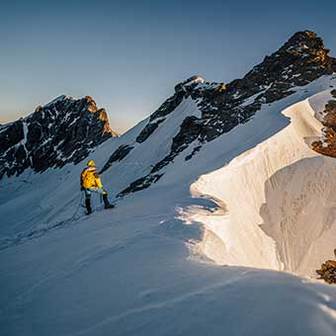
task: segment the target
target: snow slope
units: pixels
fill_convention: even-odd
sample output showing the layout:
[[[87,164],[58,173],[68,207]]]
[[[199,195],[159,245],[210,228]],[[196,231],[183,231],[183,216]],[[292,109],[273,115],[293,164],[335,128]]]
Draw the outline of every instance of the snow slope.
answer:
[[[307,142],[319,133],[320,124],[313,116],[313,111],[328,98],[328,93],[312,96],[336,83],[329,75],[297,90],[295,94],[263,108],[248,122],[204,145],[198,154],[188,161],[183,158],[194,149],[192,145],[164,168],[165,174],[158,182],[147,189],[118,200],[116,209],[96,212],[90,217],[82,216],[84,210],[79,207],[78,175],[84,165],[68,165],[58,171],[50,170],[42,174],[33,174],[27,170],[21,177],[2,180],[0,195],[1,237],[0,265],[0,325],[1,335],[262,335],[336,335],[336,289],[318,281],[276,271],[282,268],[299,274],[309,274],[313,263],[330,255],[327,233],[334,233],[332,188],[333,162],[311,151]],[[112,197],[132,181],[149,170],[158,154],[152,147],[162,148],[159,155],[164,156],[170,141],[178,129],[177,116],[197,114],[197,108],[186,101],[157,130],[150,142],[135,144],[135,139],[146,121],[119,138],[106,141],[92,155],[99,166],[103,165],[111,153],[122,144],[134,144],[134,148],[126,158],[106,171],[102,178]],[[305,186],[309,189],[305,211],[311,220],[307,226],[306,214],[295,216]],[[294,224],[287,238],[278,227],[281,222]],[[288,206],[291,215],[289,223],[282,217],[283,206]],[[311,258],[306,258],[298,248],[307,248]],[[287,192],[290,204],[284,203],[283,192]],[[232,264],[225,268],[218,264]]]
[[[10,241],[29,234],[33,231],[54,226],[72,216],[73,209],[77,207],[81,197],[79,186],[79,175],[86,161],[81,165],[68,165],[62,170],[49,169],[45,174],[35,174],[29,169],[17,178],[4,178],[1,183],[0,204],[0,215],[6,220],[6,225],[0,225],[0,248],[2,243],[6,245]],[[184,100],[178,108],[165,119],[165,127],[161,127],[143,144],[136,143],[135,139],[149,119],[146,119],[140,123],[120,138],[112,138],[101,145],[89,156],[96,161],[97,167],[102,167],[110,155],[121,145],[129,145],[134,147],[131,153],[121,162],[116,162],[111,170],[103,177],[104,183],[112,198],[136,179],[149,172],[154,164],[169,153],[172,139],[178,131],[180,125],[185,117],[191,115],[199,116],[199,112],[194,101],[189,98]],[[20,207],[20,212],[15,211]]]

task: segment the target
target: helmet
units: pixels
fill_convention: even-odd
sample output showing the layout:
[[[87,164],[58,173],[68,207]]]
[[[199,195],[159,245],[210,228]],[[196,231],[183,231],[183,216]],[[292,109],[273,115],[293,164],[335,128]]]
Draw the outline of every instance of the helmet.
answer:
[[[90,167],[96,167],[94,160],[90,160],[87,162],[87,166]]]

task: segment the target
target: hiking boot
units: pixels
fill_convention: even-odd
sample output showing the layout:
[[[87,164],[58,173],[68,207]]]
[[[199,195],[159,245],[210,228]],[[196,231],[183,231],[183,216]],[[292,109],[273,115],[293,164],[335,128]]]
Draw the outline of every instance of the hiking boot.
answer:
[[[106,194],[103,195],[104,207],[106,209],[110,209],[114,207],[112,204],[111,205],[108,199],[108,195]]]
[[[85,205],[87,210],[87,215],[90,215],[92,212],[91,204],[90,199],[86,199],[85,201]]]

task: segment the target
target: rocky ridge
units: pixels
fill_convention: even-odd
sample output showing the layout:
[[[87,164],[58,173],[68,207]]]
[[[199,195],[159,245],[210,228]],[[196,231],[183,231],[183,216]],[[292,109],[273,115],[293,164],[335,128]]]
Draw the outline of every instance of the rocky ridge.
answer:
[[[284,98],[294,93],[296,87],[301,87],[308,84],[324,75],[329,75],[336,71],[336,60],[329,56],[329,50],[325,48],[322,40],[312,31],[303,31],[295,34],[279,49],[270,56],[266,56],[262,62],[256,66],[242,78],[227,84],[206,82],[201,76],[194,76],[175,86],[175,93],[162,104],[159,109],[152,114],[148,123],[136,138],[138,143],[144,143],[158,127],[163,127],[167,116],[175,111],[176,107],[185,99],[191,97],[196,103],[202,115],[200,118],[193,116],[186,117],[182,123],[179,131],[172,140],[171,150],[167,156],[153,166],[150,173],[133,182],[118,195],[120,196],[149,187],[152,183],[157,182],[164,173],[163,168],[188,147],[193,143],[193,149],[191,154],[186,155],[185,160],[189,160],[200,151],[203,144],[214,139],[223,134],[228,132],[238,125],[249,121],[262,106]]]

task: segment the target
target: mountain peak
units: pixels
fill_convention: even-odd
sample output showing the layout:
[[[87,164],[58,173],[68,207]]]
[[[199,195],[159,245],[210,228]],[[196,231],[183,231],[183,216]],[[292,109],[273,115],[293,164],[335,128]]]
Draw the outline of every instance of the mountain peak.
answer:
[[[270,55],[265,57],[263,61],[257,65],[241,79],[236,80],[228,84],[229,88],[228,93],[245,99],[260,92],[264,92],[264,98],[266,103],[272,102],[292,93],[294,88],[306,85],[324,75],[331,75],[336,69],[336,60],[329,56],[329,50],[324,47],[323,41],[316,33],[309,31],[302,31],[296,33],[275,52]]]
[[[76,100],[74,99],[76,98],[69,96],[68,96],[64,94],[61,95],[55,98],[48,103],[43,106],[46,107],[56,104],[58,102],[60,102],[66,99]]]
[[[285,44],[286,45],[299,45],[302,43],[310,43],[312,42],[320,44],[324,48],[323,41],[315,32],[307,30],[304,31],[299,31],[293,34]]]
[[[201,149],[204,143],[209,142],[230,131],[237,126],[247,122],[259,111],[265,106],[281,100],[295,93],[303,87],[324,76],[329,77],[324,81],[329,84],[333,80],[331,75],[336,71],[336,60],[328,55],[330,51],[325,48],[322,39],[315,33],[307,30],[296,33],[276,51],[272,54],[264,58],[262,62],[255,66],[242,78],[234,80],[228,84],[207,82],[200,75],[193,76],[175,86],[175,93],[164,102],[150,117],[148,122],[135,139],[137,143],[144,143],[153,134],[165,125],[168,115],[180,114],[185,108],[177,108],[184,103],[189,104],[190,112],[185,116],[173,138],[169,153],[152,167],[150,172],[134,181],[118,195],[121,196],[134,191],[145,189],[160,179],[165,173],[164,167],[173,162],[176,156],[185,151],[185,161],[191,160]],[[111,162],[124,158],[132,150],[133,146],[129,145],[118,149],[111,157]]]
[[[325,48],[322,38],[318,37],[318,35],[314,32],[306,30],[307,31],[301,31],[294,34],[279,50],[279,52],[284,52],[292,55],[298,57],[309,58],[311,57],[313,62],[322,65],[327,66],[333,59],[328,55],[330,50]]]
[[[96,103],[92,97],[88,96],[78,99],[65,95],[61,95],[47,104],[38,106],[33,113],[26,117],[4,126],[0,130],[0,160],[1,164],[0,173],[0,178],[6,174],[9,176],[22,173],[25,169],[30,168],[35,171],[40,172],[52,167],[61,167],[68,163],[77,163],[87,157],[92,149],[108,139],[118,135],[111,128],[108,120],[108,116],[104,108],[98,108]]]

